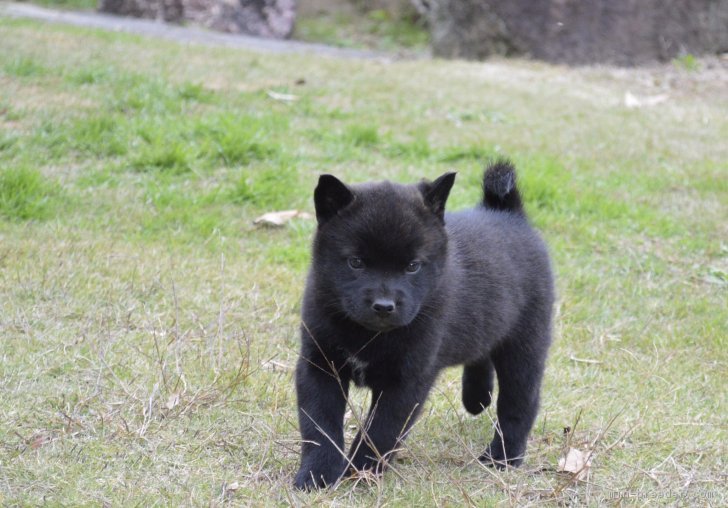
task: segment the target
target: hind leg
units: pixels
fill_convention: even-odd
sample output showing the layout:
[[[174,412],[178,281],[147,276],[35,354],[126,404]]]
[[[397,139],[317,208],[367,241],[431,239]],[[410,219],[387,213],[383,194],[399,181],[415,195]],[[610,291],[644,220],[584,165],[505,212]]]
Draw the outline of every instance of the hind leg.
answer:
[[[464,406],[469,413],[475,415],[479,414],[490,405],[494,386],[494,368],[489,357],[476,363],[465,366],[462,377],[462,399]]]
[[[498,377],[499,392],[497,404],[497,414],[498,428],[491,443],[479,460],[502,468],[508,465],[517,466],[522,463],[526,448],[528,436],[536,417],[538,409],[541,383],[544,369],[547,349],[550,339],[547,332],[525,344],[518,340],[507,341],[492,352],[491,358]]]

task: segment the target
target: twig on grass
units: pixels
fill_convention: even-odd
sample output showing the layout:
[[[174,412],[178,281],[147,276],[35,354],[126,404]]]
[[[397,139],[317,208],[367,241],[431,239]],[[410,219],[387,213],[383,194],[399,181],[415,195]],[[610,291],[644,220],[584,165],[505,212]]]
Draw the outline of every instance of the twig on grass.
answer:
[[[144,437],[145,434],[152,420],[153,414],[154,405],[154,401],[159,389],[159,384],[155,383],[153,387],[152,392],[149,397],[148,402],[143,408],[143,415],[144,417],[142,425],[137,432],[140,437]]]
[[[224,253],[221,253],[220,266],[220,298],[218,318],[217,345],[218,352],[217,359],[217,364],[213,366],[216,372],[222,363],[225,320],[225,278],[224,274],[225,264],[225,258]]]
[[[156,330],[152,329],[152,334],[154,341],[155,350],[157,355],[157,363],[158,363],[163,384],[165,390],[165,394],[169,394],[169,389],[165,372],[166,368],[166,357],[162,355],[159,345],[157,337]]]
[[[179,329],[179,304],[176,289],[176,285],[174,281],[172,281],[172,289],[174,308],[175,319],[174,320],[174,337],[175,345],[174,349],[175,363],[175,372],[177,376],[177,381],[174,388],[175,392],[177,390],[180,380],[183,376],[180,365],[179,349],[181,346],[181,337]]]
[[[104,366],[111,374],[114,379],[128,397],[138,402],[142,401],[135,395],[131,394],[123,382],[116,374],[113,370],[108,364],[103,357],[99,357],[100,360]]]
[[[572,355],[569,358],[570,360],[578,363],[595,364],[602,364],[603,362],[599,360],[578,358]]]

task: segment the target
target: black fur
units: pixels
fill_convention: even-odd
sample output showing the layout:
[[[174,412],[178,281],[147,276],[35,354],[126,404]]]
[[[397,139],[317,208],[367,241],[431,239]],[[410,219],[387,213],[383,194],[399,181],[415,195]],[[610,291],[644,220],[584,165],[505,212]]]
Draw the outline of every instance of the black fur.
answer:
[[[509,161],[503,160],[498,160],[490,165],[484,177],[483,184],[484,206],[488,208],[522,214],[523,212],[521,199],[516,186],[515,168]]]
[[[381,470],[416,419],[439,372],[446,367],[464,364],[462,401],[469,412],[476,415],[490,404],[496,373],[499,387],[497,407],[498,427],[481,460],[500,466],[521,464],[528,435],[537,414],[541,381],[550,338],[553,297],[553,283],[546,247],[524,216],[512,164],[498,161],[485,172],[483,204],[475,209],[445,214],[443,209],[456,174],[450,172],[433,181],[407,186],[387,182],[347,186],[331,175],[322,175],[314,195],[319,226],[313,244],[313,257],[303,301],[301,354],[296,370],[299,422],[303,440],[301,464],[294,483],[300,489],[311,489],[333,484],[348,471],[367,469]],[[349,386],[351,382],[372,389],[371,411],[347,454],[344,447],[343,422]]]

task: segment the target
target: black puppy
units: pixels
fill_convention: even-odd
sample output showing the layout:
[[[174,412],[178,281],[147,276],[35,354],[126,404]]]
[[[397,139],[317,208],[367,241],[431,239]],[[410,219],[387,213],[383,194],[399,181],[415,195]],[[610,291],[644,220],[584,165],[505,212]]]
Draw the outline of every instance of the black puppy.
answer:
[[[348,186],[331,175],[322,175],[314,194],[318,227],[313,244],[313,256],[303,301],[301,354],[296,370],[299,423],[303,440],[301,464],[294,483],[300,489],[311,489],[333,484],[348,471],[368,469],[381,470],[416,419],[441,369],[464,364],[462,397],[466,410],[476,415],[490,404],[496,371],[499,385],[497,412],[499,430],[480,459],[500,467],[522,463],[528,435],[537,413],[541,380],[550,339],[553,298],[553,284],[547,249],[524,215],[512,164],[502,161],[491,165],[484,174],[484,202],[472,210],[444,214],[445,204],[456,175],[448,172],[434,181],[407,186],[387,182]],[[344,449],[343,421],[350,382],[372,389],[371,411],[347,455]]]

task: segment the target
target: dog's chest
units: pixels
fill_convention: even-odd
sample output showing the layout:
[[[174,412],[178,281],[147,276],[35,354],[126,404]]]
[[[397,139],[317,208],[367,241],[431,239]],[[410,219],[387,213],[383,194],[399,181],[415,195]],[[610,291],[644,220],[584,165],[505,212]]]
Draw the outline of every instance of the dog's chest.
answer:
[[[361,359],[354,355],[348,356],[347,362],[351,369],[352,374],[352,378],[355,384],[360,387],[365,385],[366,377],[366,371],[369,363]]]
[[[399,382],[402,376],[402,365],[398,362],[392,361],[388,361],[380,359],[365,360],[358,356],[351,355],[347,358],[347,362],[350,368],[351,374],[351,380],[359,387],[367,387],[373,389],[383,389]]]

